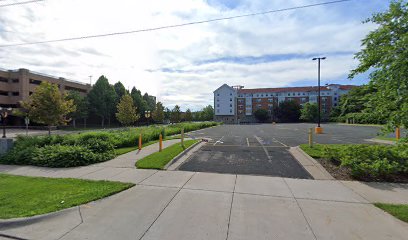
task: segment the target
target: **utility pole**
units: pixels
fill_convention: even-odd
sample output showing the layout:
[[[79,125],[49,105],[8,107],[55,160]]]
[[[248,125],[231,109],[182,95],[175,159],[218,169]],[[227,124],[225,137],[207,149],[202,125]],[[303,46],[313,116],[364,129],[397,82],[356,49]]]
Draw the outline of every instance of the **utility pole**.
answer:
[[[323,129],[320,127],[321,119],[321,101],[320,84],[320,72],[321,60],[325,60],[327,58],[325,57],[317,57],[312,59],[313,61],[318,60],[318,125],[315,129],[315,133],[318,134],[319,134],[323,133]]]
[[[92,75],[89,76],[90,80],[90,84],[92,87]]]

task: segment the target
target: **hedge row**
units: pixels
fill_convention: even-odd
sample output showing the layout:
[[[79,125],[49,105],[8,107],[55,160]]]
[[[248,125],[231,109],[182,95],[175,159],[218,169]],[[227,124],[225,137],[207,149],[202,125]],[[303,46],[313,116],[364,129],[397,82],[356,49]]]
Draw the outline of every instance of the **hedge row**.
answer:
[[[408,145],[402,144],[392,146],[378,145],[362,145],[343,145],[339,147],[332,148],[326,144],[323,151],[323,158],[339,163],[341,166],[350,168],[353,177],[358,178],[382,178],[386,179],[389,174],[408,174]]]
[[[19,136],[15,142],[14,147],[5,155],[0,158],[0,163],[6,164],[29,165],[53,167],[69,167],[89,165],[95,163],[109,160],[115,157],[114,149],[118,148],[136,146],[140,132],[142,135],[142,139],[144,143],[159,139],[159,135],[163,133],[163,137],[170,135],[179,134],[183,128],[187,132],[217,125],[215,122],[203,122],[201,123],[183,123],[165,126],[155,126],[117,130],[90,132],[79,134],[75,134],[48,136]]]

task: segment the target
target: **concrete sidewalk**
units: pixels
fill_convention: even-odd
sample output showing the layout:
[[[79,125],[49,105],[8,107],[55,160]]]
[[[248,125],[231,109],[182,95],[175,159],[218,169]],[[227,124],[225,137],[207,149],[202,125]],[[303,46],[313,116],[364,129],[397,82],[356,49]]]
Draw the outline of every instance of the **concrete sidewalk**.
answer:
[[[405,239],[408,234],[408,224],[398,220],[369,203],[382,201],[389,202],[408,203],[408,184],[380,184],[323,180],[308,180],[258,176],[168,171],[143,170],[127,168],[101,167],[85,167],[67,170],[27,167],[6,166],[2,165],[0,172],[23,175],[58,177],[76,177],[90,179],[105,179],[137,183],[135,187],[110,197],[54,214],[47,215],[39,221],[0,221],[0,234],[26,239],[178,239],[306,239]]]

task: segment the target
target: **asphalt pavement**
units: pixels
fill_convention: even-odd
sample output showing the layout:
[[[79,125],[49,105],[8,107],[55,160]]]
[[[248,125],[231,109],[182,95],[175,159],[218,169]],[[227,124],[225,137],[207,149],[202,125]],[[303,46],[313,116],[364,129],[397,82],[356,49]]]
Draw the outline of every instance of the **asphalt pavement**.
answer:
[[[313,178],[309,174],[288,151],[290,147],[294,147],[308,142],[308,130],[316,126],[312,124],[299,123],[301,124],[266,124],[244,125],[226,125],[200,130],[190,134],[191,136],[199,138],[209,138],[210,140],[207,144],[189,158],[184,164],[179,167],[179,170],[201,172],[208,172],[238,174],[261,175],[294,178],[309,179]],[[375,137],[380,131],[380,127],[343,125],[335,124],[323,124],[324,134],[314,135],[312,140],[316,143],[331,144],[372,143],[365,140]]]

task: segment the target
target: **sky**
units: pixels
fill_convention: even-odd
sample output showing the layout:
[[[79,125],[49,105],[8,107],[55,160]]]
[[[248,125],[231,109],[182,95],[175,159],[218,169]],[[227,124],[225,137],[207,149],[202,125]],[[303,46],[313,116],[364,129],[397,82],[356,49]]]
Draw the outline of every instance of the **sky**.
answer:
[[[365,35],[376,28],[372,23],[361,23],[373,14],[387,9],[389,1],[353,0],[348,2],[255,16],[132,34],[90,39],[14,47],[0,47],[0,68],[7,69],[26,68],[30,70],[87,83],[96,81],[99,76],[105,75],[112,85],[120,80],[128,89],[135,87],[154,96],[170,108],[177,104],[184,110],[188,108],[196,111],[213,102],[213,91],[225,83],[232,86],[239,85],[249,88],[297,86],[311,86],[317,84],[317,63],[310,59],[317,56],[328,57],[322,62],[321,75],[322,83],[357,84],[367,83],[369,74],[363,74],[352,80],[347,79],[348,73],[358,64],[353,55],[361,49],[361,41]],[[0,46],[11,44],[83,36],[158,27],[210,19],[319,3],[329,0],[181,0],[174,1],[158,0],[141,1],[123,0],[47,0],[35,3],[5,7],[1,5],[23,0],[0,0]]]

